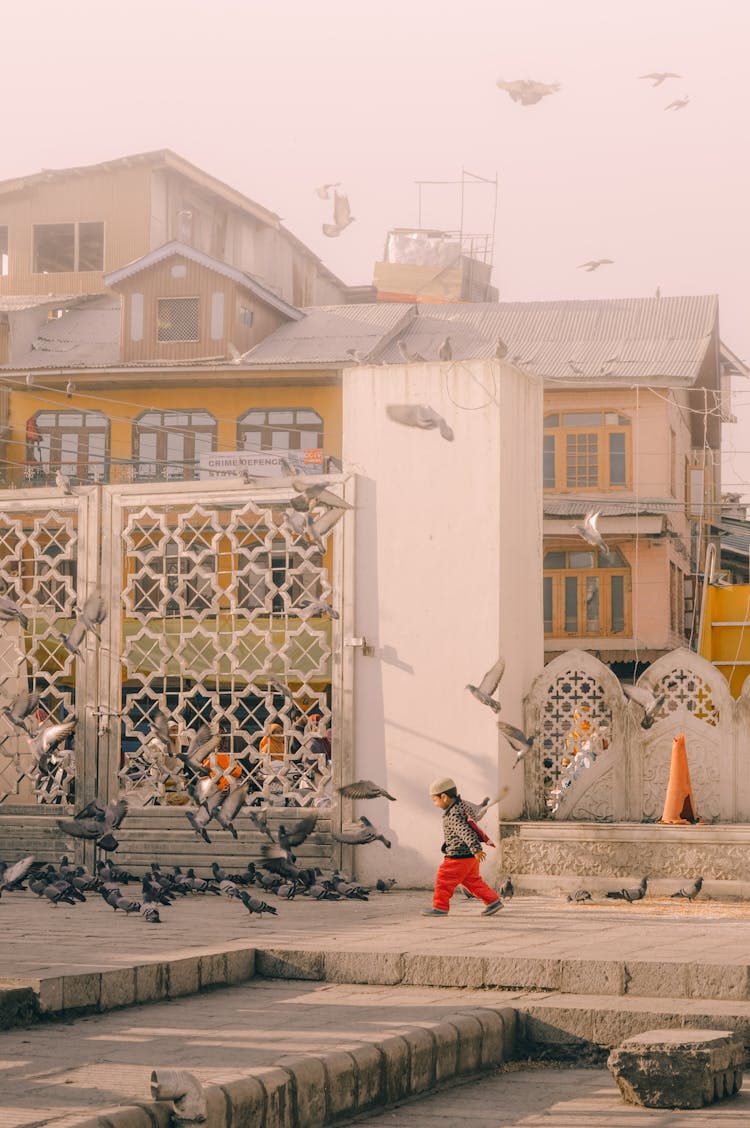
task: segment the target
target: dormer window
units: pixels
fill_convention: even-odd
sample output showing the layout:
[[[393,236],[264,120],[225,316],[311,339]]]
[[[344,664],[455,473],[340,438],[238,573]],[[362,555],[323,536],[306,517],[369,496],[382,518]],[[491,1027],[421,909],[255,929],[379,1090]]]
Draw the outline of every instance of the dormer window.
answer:
[[[181,298],[159,298],[157,306],[157,340],[162,343],[173,342],[196,342],[200,340],[200,299],[196,297]]]
[[[36,224],[33,228],[33,274],[99,271],[104,270],[104,222],[75,222],[54,224]]]

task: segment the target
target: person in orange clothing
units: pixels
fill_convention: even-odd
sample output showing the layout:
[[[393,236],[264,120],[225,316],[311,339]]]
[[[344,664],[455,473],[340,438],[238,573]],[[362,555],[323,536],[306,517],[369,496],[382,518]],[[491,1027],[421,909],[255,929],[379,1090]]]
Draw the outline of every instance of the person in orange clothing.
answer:
[[[228,750],[226,746],[227,737],[223,737],[216,752],[209,754],[202,762],[202,766],[208,770],[212,779],[216,781],[216,785],[221,792],[230,789],[230,778],[239,779],[243,774],[242,769]]]
[[[259,746],[260,755],[268,754],[271,760],[282,761],[285,759],[285,744],[282,725],[273,722],[269,727],[268,734],[261,739]]]

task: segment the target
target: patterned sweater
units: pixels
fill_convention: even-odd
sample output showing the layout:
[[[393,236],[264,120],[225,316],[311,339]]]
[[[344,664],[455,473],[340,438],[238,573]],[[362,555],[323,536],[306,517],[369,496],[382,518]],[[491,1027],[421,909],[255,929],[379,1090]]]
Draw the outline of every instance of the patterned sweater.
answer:
[[[442,851],[447,857],[466,858],[476,855],[483,847],[482,841],[477,833],[469,824],[468,819],[472,817],[472,812],[459,796],[451,807],[444,811],[442,820],[444,841]]]

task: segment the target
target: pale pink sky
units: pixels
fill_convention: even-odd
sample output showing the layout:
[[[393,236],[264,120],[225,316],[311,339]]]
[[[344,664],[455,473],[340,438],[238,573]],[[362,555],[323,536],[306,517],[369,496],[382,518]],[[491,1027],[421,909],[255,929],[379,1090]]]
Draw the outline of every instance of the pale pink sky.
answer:
[[[124,6],[103,0],[27,0],[3,10],[4,143],[0,151],[0,178],[168,147],[272,209],[347,282],[368,283],[387,229],[417,221],[416,179],[452,179],[465,169],[501,180],[493,278],[504,300],[639,296],[715,292],[720,296],[723,339],[750,362],[750,325],[747,314],[750,268],[747,48],[750,38],[750,5],[744,0],[462,0],[316,0],[129,0]],[[741,424],[725,429],[728,489],[735,480],[750,494],[750,383],[738,380],[735,409]],[[356,220],[337,241],[320,233],[329,209],[312,192],[318,182],[343,180]],[[532,77],[561,84],[561,92],[532,107],[519,107],[495,87],[496,78]],[[457,203],[436,191],[423,218],[435,226],[458,226]],[[678,71],[683,77],[655,88],[635,77],[653,70]],[[476,225],[491,225],[491,196],[477,193]],[[578,263],[593,257],[614,258],[615,264],[592,273],[577,270]],[[664,106],[687,93],[692,100],[685,110],[666,112]]]

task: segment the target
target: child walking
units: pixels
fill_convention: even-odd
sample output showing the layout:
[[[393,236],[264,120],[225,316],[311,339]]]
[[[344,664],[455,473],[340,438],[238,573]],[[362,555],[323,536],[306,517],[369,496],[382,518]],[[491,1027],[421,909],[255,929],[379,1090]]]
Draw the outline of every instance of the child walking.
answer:
[[[479,864],[486,856],[483,847],[484,839],[471,820],[471,813],[458,794],[455,782],[449,776],[433,781],[430,787],[430,794],[436,806],[443,811],[443,830],[444,842],[442,848],[444,858],[437,872],[432,908],[423,910],[422,915],[440,917],[448,915],[450,900],[458,885],[462,885],[475,897],[483,901],[485,905],[482,915],[487,916],[493,915],[503,907],[503,902],[492,888],[484,882],[479,872]]]

